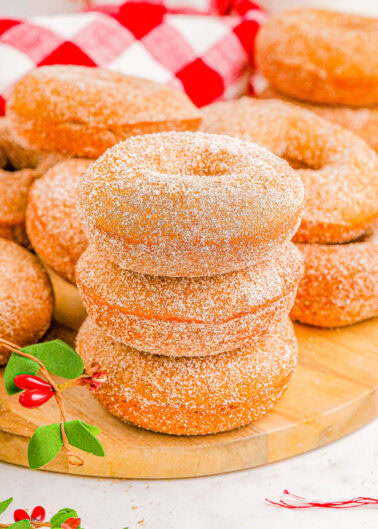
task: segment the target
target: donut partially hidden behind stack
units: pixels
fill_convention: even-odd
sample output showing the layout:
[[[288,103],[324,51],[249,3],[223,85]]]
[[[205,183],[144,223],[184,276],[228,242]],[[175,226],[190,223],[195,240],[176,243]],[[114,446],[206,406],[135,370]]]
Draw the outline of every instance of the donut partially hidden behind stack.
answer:
[[[277,14],[266,23],[259,33],[256,44],[256,59],[258,67],[270,85],[259,95],[263,98],[278,98],[301,106],[356,133],[378,152],[378,19],[351,14],[314,9],[298,9]],[[293,313],[294,318],[306,323],[328,327],[347,325],[378,315],[378,237],[369,235],[371,230],[376,231],[372,224],[378,213],[377,181],[378,173],[377,165],[370,167],[371,154],[365,160],[360,157],[359,166],[364,169],[368,166],[374,188],[367,184],[365,192],[351,193],[350,198],[354,203],[356,213],[362,216],[367,194],[371,203],[376,205],[370,226],[366,226],[363,233],[350,233],[345,225],[343,229],[345,246],[302,244],[301,249],[305,257],[305,275],[299,288],[298,297]],[[329,201],[333,203],[333,198],[341,202],[346,194],[342,190],[332,189]],[[321,238],[301,242],[310,243],[324,243]],[[359,168],[354,176],[357,181],[361,172]],[[338,244],[341,240],[325,241]],[[350,140],[351,147],[356,142]]]
[[[378,19],[360,16],[355,14],[336,12],[310,8],[302,8],[281,12],[270,18],[259,32],[256,43],[256,62],[260,71],[268,81],[270,86],[262,92],[261,96],[279,98],[302,105],[312,111],[351,130],[365,139],[378,152]]]
[[[348,130],[325,120],[313,113],[295,105],[276,100],[260,100],[249,98],[243,98],[237,101],[213,104],[202,110],[203,121],[202,128],[206,132],[231,135],[259,143],[288,161],[303,180],[305,191],[305,206],[301,225],[294,238],[305,258],[305,275],[300,284],[292,317],[304,323],[328,327],[346,325],[378,315],[378,246],[376,236],[368,236],[378,215],[378,160],[374,151],[360,138]]]
[[[0,166],[13,165],[16,169],[30,167],[35,169],[11,172],[0,170],[0,235],[22,242],[27,241],[25,230],[25,209],[31,184],[51,166],[66,157],[76,159],[65,160],[49,171],[45,178],[35,183],[29,197],[26,215],[27,232],[36,253],[62,278],[73,283],[76,261],[86,246],[86,239],[81,229],[75,206],[76,185],[83,170],[109,147],[130,136],[164,130],[196,130],[200,123],[199,111],[185,94],[158,83],[96,68],[58,65],[39,68],[26,75],[15,85],[7,101],[7,121],[0,125]]]
[[[288,317],[302,272],[301,255],[289,240],[297,229],[302,211],[303,185],[288,164],[261,147],[237,139],[200,133],[173,132],[134,137],[110,149],[91,166],[80,181],[78,192],[78,208],[90,245],[77,264],[77,284],[89,317],[78,333],[77,348],[87,365],[96,359],[108,373],[108,381],[96,394],[96,398],[111,412],[124,420],[151,430],[180,435],[208,434],[239,427],[265,414],[284,391],[296,364],[297,342]]]

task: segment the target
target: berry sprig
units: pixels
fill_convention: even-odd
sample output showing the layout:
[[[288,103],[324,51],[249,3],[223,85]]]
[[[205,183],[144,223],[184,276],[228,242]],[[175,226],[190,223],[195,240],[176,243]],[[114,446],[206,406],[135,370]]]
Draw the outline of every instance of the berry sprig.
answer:
[[[50,518],[49,522],[45,522],[46,512],[42,506],[37,506],[32,511],[31,516],[23,509],[16,509],[13,514],[14,523],[6,524],[0,523],[0,528],[23,529],[38,529],[44,527],[50,527],[53,529],[81,529],[81,520],[75,510],[70,508],[65,508],[60,510]],[[12,497],[0,503],[0,514],[2,514],[10,505],[13,501]]]
[[[105,456],[105,451],[96,436],[100,433],[99,429],[80,420],[68,420],[62,393],[69,388],[75,386],[85,386],[93,391],[98,389],[106,380],[106,373],[100,370],[100,365],[94,364],[85,371],[81,357],[70,347],[61,340],[55,340],[21,348],[5,339],[0,338],[0,344],[8,348],[12,353],[5,370],[4,381],[6,392],[11,395],[21,392],[19,399],[20,404],[27,408],[33,408],[40,407],[54,397],[60,411],[60,422],[37,428],[29,442],[28,451],[28,459],[30,468],[40,468],[53,459],[61,449],[65,452],[68,464],[79,466],[84,463],[84,458],[71,450],[71,446],[75,447],[98,456]],[[51,373],[69,379],[64,383],[59,385],[52,379]],[[42,377],[36,376],[39,371]]]

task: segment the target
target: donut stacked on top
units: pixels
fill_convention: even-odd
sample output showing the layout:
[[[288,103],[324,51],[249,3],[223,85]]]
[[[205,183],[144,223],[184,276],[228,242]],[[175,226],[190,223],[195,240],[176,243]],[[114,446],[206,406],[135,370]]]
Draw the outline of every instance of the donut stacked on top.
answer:
[[[375,220],[378,215],[378,159],[376,154],[362,139],[336,124],[332,123],[301,107],[278,100],[261,100],[249,98],[243,98],[237,101],[210,105],[202,110],[202,130],[213,133],[226,134],[250,140],[262,145],[289,162],[296,173],[303,181],[305,192],[305,205],[302,221],[294,239],[305,258],[305,274],[300,284],[292,315],[293,319],[310,324],[327,327],[346,325],[378,315],[378,249]]]
[[[154,431],[185,435],[215,433],[244,425],[266,413],[284,391],[296,364],[297,346],[289,316],[303,267],[301,254],[289,240],[298,228],[303,205],[303,187],[300,179],[287,163],[257,145],[231,137],[192,132],[170,132],[133,137],[107,151],[86,172],[78,185],[77,206],[90,245],[78,261],[76,272],[77,284],[89,317],[78,333],[77,348],[87,365],[96,360],[108,373],[108,380],[95,396],[111,412],[124,420]]]
[[[76,261],[87,245],[76,210],[75,201],[76,187],[83,171],[109,147],[130,136],[165,130],[196,130],[200,123],[199,112],[186,95],[155,82],[127,76],[120,73],[78,66],[47,66],[35,70],[27,75],[16,84],[7,101],[7,118],[12,127],[12,145],[9,140],[4,151],[5,140],[1,141],[3,135],[0,129],[0,163],[2,150],[10,155],[4,159],[3,166],[11,157],[16,160],[14,166],[18,169],[22,158],[23,168],[36,166],[36,170],[9,175],[2,171],[0,175],[0,187],[4,183],[5,192],[0,199],[0,235],[4,232],[3,224],[10,216],[1,202],[3,196],[5,204],[13,204],[14,213],[11,219],[13,224],[22,223],[22,235],[25,239],[25,208],[27,233],[34,249],[47,265],[67,281],[74,282]],[[62,161],[34,183],[29,194],[30,185],[51,165],[52,156],[55,163],[65,158],[76,158]],[[14,155],[14,140],[17,140],[18,152]],[[20,229],[12,228],[12,233],[18,234]],[[27,156],[31,161],[25,166]]]

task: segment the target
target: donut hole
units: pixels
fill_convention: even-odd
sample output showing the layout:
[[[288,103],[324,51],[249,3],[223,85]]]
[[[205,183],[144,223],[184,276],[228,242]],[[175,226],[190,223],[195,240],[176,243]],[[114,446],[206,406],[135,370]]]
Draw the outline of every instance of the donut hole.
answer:
[[[286,155],[285,155],[281,157],[294,169],[310,169],[315,170],[321,168],[319,167],[311,166],[311,165],[305,162],[305,161],[298,158],[293,158]]]
[[[188,150],[184,159],[180,150],[176,152],[174,150],[170,151],[168,157],[164,151],[157,153],[153,153],[151,156],[145,155],[145,163],[146,167],[153,168],[163,174],[171,175],[172,174],[182,177],[186,175],[200,177],[226,176],[234,169],[241,166],[241,162],[240,155],[235,155],[228,152],[218,151],[214,152],[205,148],[201,153]]]

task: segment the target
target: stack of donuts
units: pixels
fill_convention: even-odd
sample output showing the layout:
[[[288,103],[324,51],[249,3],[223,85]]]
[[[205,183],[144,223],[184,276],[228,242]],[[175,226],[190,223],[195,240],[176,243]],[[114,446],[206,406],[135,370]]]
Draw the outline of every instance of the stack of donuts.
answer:
[[[190,132],[169,132],[133,137],[110,149],[87,170],[78,187],[78,209],[89,243],[76,268],[77,285],[89,317],[78,333],[77,349],[88,364],[96,360],[108,371],[109,381],[96,392],[96,397],[109,411],[122,419],[151,430],[178,435],[206,434],[229,430],[251,422],[267,412],[285,389],[296,364],[297,345],[289,315],[302,271],[302,260],[299,252],[289,240],[296,231],[302,210],[303,185],[287,163],[257,145],[230,137]]]
[[[112,413],[126,421],[154,431],[185,435],[214,433],[245,425],[266,413],[285,390],[297,362],[297,343],[289,315],[303,271],[302,255],[290,241],[299,224],[303,208],[303,184],[289,164],[262,147],[240,139],[197,132],[202,117],[186,96],[155,83],[100,70],[62,66],[40,68],[17,83],[8,101],[7,114],[14,135],[24,147],[46,150],[67,158],[54,166],[33,184],[28,200],[26,226],[34,249],[50,267],[67,280],[76,283],[89,316],[78,333],[77,348],[87,366],[97,361],[108,374],[108,380],[96,393],[96,398]]]
[[[322,11],[304,9],[282,13],[269,20],[261,30],[257,39],[257,53],[258,65],[273,87],[287,95],[282,97],[269,89],[274,99],[261,99],[243,98],[237,101],[211,105],[202,110],[202,130],[211,133],[228,134],[259,143],[286,160],[303,180],[305,191],[305,207],[301,225],[294,238],[305,259],[305,274],[300,284],[291,317],[301,322],[322,327],[334,327],[352,324],[378,315],[378,161],[376,153],[364,140],[345,128],[320,116],[331,118],[331,104],[370,105],[364,108],[355,106],[350,112],[360,112],[369,116],[369,126],[364,132],[378,127],[375,106],[378,102],[378,22],[371,19]],[[294,103],[290,96],[319,103],[328,103],[328,107]],[[335,112],[338,116],[345,112],[342,106],[334,106]],[[368,140],[370,144],[377,146],[374,134]]]

